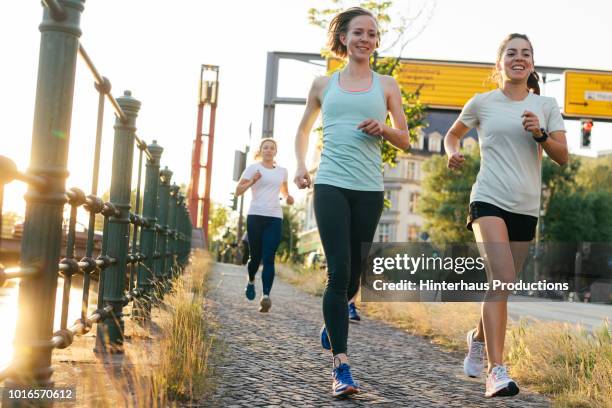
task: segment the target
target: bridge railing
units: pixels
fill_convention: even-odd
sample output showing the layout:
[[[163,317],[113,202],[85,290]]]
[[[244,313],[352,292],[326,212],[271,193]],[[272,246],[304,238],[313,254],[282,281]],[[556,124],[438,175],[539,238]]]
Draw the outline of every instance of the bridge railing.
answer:
[[[172,172],[167,168],[159,170],[163,148],[154,141],[148,144],[136,135],[136,121],[141,104],[128,90],[116,100],[112,95],[110,81],[99,73],[80,41],[79,18],[84,9],[84,0],[44,0],[41,40],[30,167],[22,173],[11,159],[0,156],[0,213],[4,185],[14,180],[27,183],[25,219],[21,243],[20,266],[15,268],[0,267],[0,284],[9,279],[20,278],[17,327],[14,341],[15,351],[12,363],[0,371],[0,382],[6,378],[5,387],[26,386],[51,387],[51,359],[53,349],[69,347],[75,336],[85,334],[97,323],[96,352],[123,352],[124,329],[123,310],[133,300],[132,317],[142,322],[149,320],[151,307],[169,287],[169,280],[180,273],[190,260],[192,227],[184,196],[175,184],[171,185]],[[78,188],[66,189],[68,151],[77,55],[81,57],[93,75],[99,98],[91,193],[87,195]],[[114,135],[110,199],[105,202],[98,194],[98,184],[105,98],[115,111]],[[67,324],[72,278],[76,274],[83,274],[80,317],[71,325]],[[89,215],[85,255],[79,259],[75,256],[77,212],[82,207]],[[54,315],[58,277],[63,277],[63,288],[60,329],[53,332]],[[91,276],[98,276],[98,301],[94,312],[88,316]],[[135,209],[131,212],[132,175],[135,147],[138,151]],[[101,250],[95,251],[96,214],[101,214],[104,220]],[[63,211],[67,204],[70,209],[65,249],[61,245],[63,234]],[[146,159],[143,195],[141,189],[144,155]]]

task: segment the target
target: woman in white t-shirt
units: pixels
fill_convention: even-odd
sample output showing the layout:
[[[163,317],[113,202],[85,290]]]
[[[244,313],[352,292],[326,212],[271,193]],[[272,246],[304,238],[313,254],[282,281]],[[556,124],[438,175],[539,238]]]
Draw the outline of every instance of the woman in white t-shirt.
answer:
[[[499,46],[496,63],[496,72],[499,88],[489,92],[475,95],[464,107],[459,117],[444,138],[449,169],[458,169],[463,165],[464,157],[459,151],[460,139],[473,127],[477,127],[481,157],[480,170],[471,192],[467,228],[473,230],[481,255],[485,260],[488,281],[514,282],[528,253],[529,244],[534,238],[540,206],[542,148],[559,166],[568,163],[568,153],[563,119],[555,99],[539,95],[538,76],[534,69],[533,48],[527,36],[520,34],[510,34]],[[502,361],[507,319],[507,291],[489,290],[482,305],[482,314],[478,327],[467,333],[468,353],[464,361],[464,371],[468,376],[479,377],[484,367],[485,348],[488,362],[485,397],[516,395],[519,391],[518,385],[509,376]]]
[[[252,198],[247,217],[247,231],[250,254],[248,265],[248,280],[245,292],[246,297],[250,300],[255,299],[255,290],[254,279],[260,264],[263,260],[262,282],[263,294],[260,303],[260,312],[268,312],[271,306],[270,293],[273,283],[275,272],[274,262],[276,251],[280,242],[283,215],[279,200],[279,194],[285,198],[288,205],[292,205],[295,199],[288,193],[287,174],[287,169],[276,165],[274,159],[277,153],[277,145],[275,139],[265,138],[261,140],[259,148],[255,155],[257,162],[248,166],[243,173],[236,189],[235,195],[240,197],[248,188],[252,189]]]

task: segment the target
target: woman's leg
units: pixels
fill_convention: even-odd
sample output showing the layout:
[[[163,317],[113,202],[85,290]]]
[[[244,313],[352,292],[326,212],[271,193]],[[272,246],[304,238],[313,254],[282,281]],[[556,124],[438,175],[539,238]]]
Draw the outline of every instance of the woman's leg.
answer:
[[[347,296],[350,299],[354,298],[359,289],[360,278],[366,264],[368,254],[382,212],[384,201],[384,192],[359,192],[353,191],[351,195],[350,207],[351,211],[350,223],[351,247],[350,268],[351,272]]]
[[[323,315],[333,354],[345,360],[346,358],[348,330],[347,301],[347,292],[349,283],[350,257],[350,210],[349,203],[342,189],[327,185],[316,184],[314,188],[314,211],[321,240],[327,261],[328,281],[323,296]]]
[[[269,217],[263,230],[262,258],[263,262],[262,281],[264,295],[269,295],[273,284],[275,273],[275,268],[274,264],[276,251],[280,243],[281,235],[282,219],[273,217]]]
[[[256,273],[259,268],[262,258],[262,252],[263,248],[262,244],[263,222],[263,217],[255,215],[249,215],[247,218],[247,231],[249,239],[250,251],[250,258],[247,266],[250,283],[254,281]]]
[[[471,224],[482,256],[484,258],[489,282],[493,280],[499,280],[506,283],[514,282],[516,276],[514,260],[511,251],[506,224],[502,218],[486,216],[477,219]],[[507,300],[508,292],[500,290],[489,290],[482,305],[482,325],[486,347],[489,373],[495,365],[503,365],[503,350],[506,332],[507,314]]]

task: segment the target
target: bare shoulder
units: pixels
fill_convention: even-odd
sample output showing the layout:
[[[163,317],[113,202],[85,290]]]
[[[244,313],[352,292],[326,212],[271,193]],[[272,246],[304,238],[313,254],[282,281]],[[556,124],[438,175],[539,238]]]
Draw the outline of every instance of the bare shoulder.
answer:
[[[317,76],[313,81],[312,85],[312,89],[320,92],[321,91],[326,87],[329,82],[330,78],[331,77],[327,76],[323,75],[324,76]]]
[[[381,83],[385,90],[390,91],[394,91],[400,88],[396,80],[393,76],[387,75],[383,75],[379,74],[379,76]]]

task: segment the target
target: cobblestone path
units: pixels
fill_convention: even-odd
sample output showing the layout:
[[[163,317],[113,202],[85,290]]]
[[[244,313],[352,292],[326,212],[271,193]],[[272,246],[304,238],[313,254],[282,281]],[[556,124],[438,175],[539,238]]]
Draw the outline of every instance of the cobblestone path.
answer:
[[[225,344],[225,356],[217,366],[218,386],[215,395],[204,405],[223,407],[325,407],[330,406],[423,407],[547,407],[551,404],[545,397],[522,390],[518,396],[510,399],[484,399],[484,378],[470,379],[462,373],[462,355],[447,352],[419,337],[415,337],[382,322],[366,318],[359,323],[350,325],[349,350],[354,378],[360,382],[361,393],[348,399],[338,400],[331,397],[331,357],[320,346],[318,335],[322,320],[321,299],[304,293],[277,278],[271,294],[272,310],[266,314],[258,312],[261,283],[258,278],[256,301],[249,302],[243,294],[247,276],[244,267],[216,263],[212,276],[210,295],[219,325],[219,334]]]

